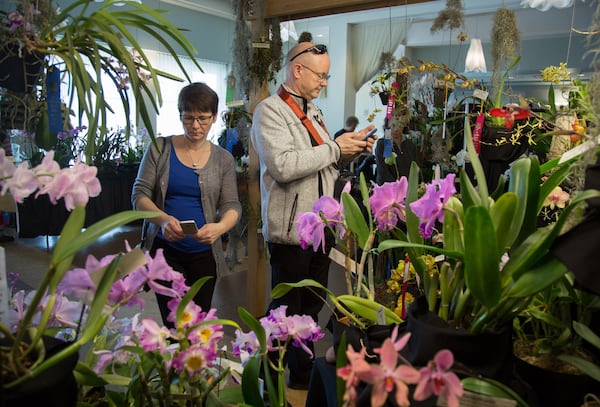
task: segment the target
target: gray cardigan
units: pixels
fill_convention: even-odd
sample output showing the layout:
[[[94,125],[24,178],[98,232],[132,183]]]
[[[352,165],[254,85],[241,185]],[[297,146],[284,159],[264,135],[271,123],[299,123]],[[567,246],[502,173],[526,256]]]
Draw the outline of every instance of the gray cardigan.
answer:
[[[319,197],[319,173],[321,177],[323,195],[333,196],[335,183],[339,175],[337,165],[341,152],[338,146],[318,123],[315,117],[322,118],[319,109],[309,101],[307,105],[307,117],[311,120],[325,142],[318,146],[312,146],[310,134],[288,105],[275,93],[262,101],[256,108],[253,115],[251,139],[260,161],[261,213],[263,222],[262,233],[268,242],[299,245],[299,238],[295,230],[295,222],[299,213],[310,211],[312,206]],[[293,96],[302,108],[304,99]],[[294,200],[298,201],[294,212]],[[290,233],[287,232],[291,223]]]
[[[201,196],[205,219],[207,223],[217,222],[219,214],[232,209],[238,212],[238,216],[241,217],[241,206],[238,196],[235,167],[233,156],[226,150],[211,143],[211,152],[210,157],[206,165],[197,171],[199,185],[202,192]],[[162,153],[151,144],[146,150],[138,171],[139,172],[133,186],[131,201],[134,208],[138,199],[142,197],[148,197],[156,204],[159,209],[163,210],[169,178],[170,156],[172,145],[172,136],[157,138],[157,142],[161,149]],[[217,266],[217,277],[227,275],[230,271],[225,262],[222,244],[219,238],[212,246],[212,250]],[[160,226],[144,221],[145,237],[144,248],[150,248]]]

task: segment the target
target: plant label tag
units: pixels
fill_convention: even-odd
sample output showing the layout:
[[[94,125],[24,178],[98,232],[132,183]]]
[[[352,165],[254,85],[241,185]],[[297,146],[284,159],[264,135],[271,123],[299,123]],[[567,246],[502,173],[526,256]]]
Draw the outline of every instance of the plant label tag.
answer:
[[[386,321],[384,309],[383,307],[379,307],[377,311],[377,323],[380,325],[386,325]]]
[[[460,399],[460,407],[479,407],[483,406],[490,407],[516,407],[518,403],[514,400],[490,396],[465,390],[464,391],[463,395]],[[441,407],[447,407],[448,405],[445,399],[441,395],[437,401],[436,406]]]
[[[567,151],[561,156],[559,160],[559,165],[573,158],[578,156],[591,149],[598,145],[599,139],[593,140],[589,140]]]
[[[270,43],[266,42],[252,42],[252,48],[261,48],[266,49],[270,48]]]
[[[488,98],[489,92],[479,89],[475,89],[473,92],[473,97],[481,100],[484,101]]]

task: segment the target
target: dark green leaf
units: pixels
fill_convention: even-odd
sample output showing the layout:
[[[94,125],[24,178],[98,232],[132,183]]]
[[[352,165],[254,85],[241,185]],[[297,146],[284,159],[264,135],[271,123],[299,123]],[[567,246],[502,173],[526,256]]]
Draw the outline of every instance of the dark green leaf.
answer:
[[[465,264],[464,271],[466,284],[471,293],[480,303],[489,308],[495,306],[500,299],[501,287],[501,278],[499,270],[500,255],[493,223],[487,209],[482,206],[474,206],[466,210],[464,230]]]

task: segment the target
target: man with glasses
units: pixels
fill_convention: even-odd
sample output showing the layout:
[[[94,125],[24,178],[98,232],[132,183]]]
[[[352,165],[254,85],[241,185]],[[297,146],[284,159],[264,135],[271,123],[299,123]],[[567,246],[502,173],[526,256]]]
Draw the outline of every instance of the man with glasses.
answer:
[[[329,79],[330,59],[325,45],[315,45],[309,42],[302,42],[290,50],[286,58],[286,78],[277,93],[265,99],[256,107],[253,117],[251,139],[260,160],[261,212],[263,224],[262,230],[269,249],[273,287],[282,282],[295,282],[309,278],[327,286],[330,261],[328,254],[335,240],[330,235],[325,253],[319,248],[303,250],[295,228],[297,214],[310,211],[314,202],[322,195],[333,196],[335,182],[339,175],[339,168],[363,152],[371,152],[375,138],[365,140],[366,134],[375,127],[370,126],[357,132],[344,133],[334,141],[328,133],[320,111],[312,102],[327,85]],[[306,314],[316,320],[324,302],[307,289],[294,289],[282,298],[272,300],[268,310],[287,304],[287,314]],[[291,346],[287,353],[287,362],[290,373],[288,387],[298,389],[307,389],[312,363],[311,357],[301,349]]]

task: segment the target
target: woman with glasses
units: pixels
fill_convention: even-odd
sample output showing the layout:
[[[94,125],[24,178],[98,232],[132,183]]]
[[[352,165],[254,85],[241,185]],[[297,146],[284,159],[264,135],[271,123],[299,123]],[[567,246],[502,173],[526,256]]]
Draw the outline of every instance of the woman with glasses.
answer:
[[[132,203],[135,210],[153,211],[160,214],[156,217],[147,219],[144,223],[144,246],[153,255],[159,249],[163,250],[167,263],[175,270],[182,273],[188,286],[204,276],[211,276],[193,299],[206,312],[210,309],[216,278],[228,272],[220,237],[233,228],[240,217],[241,207],[238,197],[234,159],[228,151],[210,142],[207,137],[212,125],[217,121],[218,95],[205,83],[193,83],[181,89],[178,100],[178,108],[183,129],[183,134],[157,138],[158,148],[151,144],[144,153],[132,193]],[[164,324],[173,328],[173,320],[167,320],[169,313],[169,297],[157,294],[158,304]]]
[[[330,260],[327,254],[331,248],[331,240],[325,251],[320,248],[303,249],[294,226],[299,213],[311,211],[313,203],[322,195],[333,196],[335,183],[339,176],[339,168],[363,152],[370,152],[375,140],[364,137],[375,127],[370,126],[357,132],[348,132],[333,140],[325,125],[320,111],[312,102],[327,85],[329,79],[330,59],[325,45],[317,45],[303,41],[289,51],[286,60],[286,78],[277,93],[263,100],[256,108],[253,116],[251,138],[260,161],[261,206],[263,226],[263,235],[267,241],[270,257],[272,286],[285,282],[296,282],[306,278],[314,279],[327,287]],[[316,321],[323,302],[308,289],[295,289],[281,298],[272,300],[269,309],[273,309],[281,305],[286,305],[288,314],[307,314]],[[287,353],[287,362],[290,373],[288,387],[298,389],[307,388],[312,366],[311,356],[302,349],[290,346]]]

